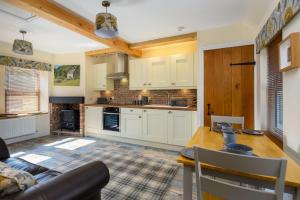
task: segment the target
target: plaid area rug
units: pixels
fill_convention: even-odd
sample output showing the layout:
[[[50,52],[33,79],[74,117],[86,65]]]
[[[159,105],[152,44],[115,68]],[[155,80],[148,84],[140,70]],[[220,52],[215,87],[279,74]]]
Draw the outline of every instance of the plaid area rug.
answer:
[[[108,166],[111,178],[107,186],[102,191],[102,199],[107,200],[138,200],[145,199],[158,200],[162,199],[167,190],[170,183],[178,170],[178,165],[158,159],[150,158],[138,155],[132,155],[124,153],[114,152],[103,152],[103,150],[96,150],[88,154],[82,154],[79,158],[56,169],[58,171],[65,172],[78,167],[86,163],[96,160],[101,160]]]

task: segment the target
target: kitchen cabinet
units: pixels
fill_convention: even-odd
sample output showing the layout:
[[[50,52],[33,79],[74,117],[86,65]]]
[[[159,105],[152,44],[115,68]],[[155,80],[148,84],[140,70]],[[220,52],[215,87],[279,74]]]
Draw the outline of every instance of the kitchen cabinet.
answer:
[[[109,64],[105,63],[101,63],[103,64],[97,64],[93,65],[94,84],[94,90],[113,90],[114,88],[114,83],[112,79],[107,79],[107,75],[111,73],[112,73],[112,68]]]
[[[142,128],[143,128],[142,110],[140,109],[130,109],[127,113],[126,110],[121,109],[121,137],[123,137],[135,139],[142,139]]]
[[[133,59],[129,61],[129,82],[129,87],[133,89],[136,88],[138,89],[146,87],[146,79],[144,73],[146,72],[145,69],[145,63],[143,59]]]
[[[94,136],[101,133],[102,127],[102,117],[103,109],[102,107],[98,107],[86,106],[85,109],[85,135],[88,136]]]
[[[144,60],[145,64],[144,70],[146,71],[144,72],[145,78],[145,82],[143,85],[147,86],[147,88],[165,88],[170,86],[170,73],[169,75],[170,67],[170,61],[169,57],[156,57],[154,58],[149,58]]]
[[[179,111],[172,110],[168,111],[168,144],[179,145],[183,146],[184,145],[188,142],[192,135],[192,112],[186,111]]]
[[[172,55],[171,58],[171,86],[174,87],[193,87],[194,85],[194,58],[193,54],[179,54],[177,55]]]
[[[167,110],[166,110],[146,109],[148,110],[143,110],[143,139],[147,141],[158,142],[163,143],[167,143],[167,116]]]
[[[196,88],[195,74],[194,59],[194,54],[178,54],[169,56],[148,58],[138,59],[134,59],[130,60],[129,65],[129,71],[130,75],[129,80],[129,87],[131,90],[152,89],[175,89],[192,88]]]

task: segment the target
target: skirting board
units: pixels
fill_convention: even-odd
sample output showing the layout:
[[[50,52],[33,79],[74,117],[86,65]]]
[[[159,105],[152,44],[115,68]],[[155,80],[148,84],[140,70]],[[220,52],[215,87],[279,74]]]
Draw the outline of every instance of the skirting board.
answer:
[[[90,135],[85,137],[92,137],[101,138],[114,141],[127,143],[139,145],[152,147],[155,148],[164,149],[173,151],[177,151],[178,152],[183,149],[183,146],[180,146],[165,144],[153,142],[144,141],[140,140],[125,138],[117,136],[113,136],[109,135],[100,134],[98,135]]]
[[[18,137],[7,139],[5,139],[5,141],[8,145],[9,144],[15,143],[28,140],[40,137],[42,137],[50,135],[49,133],[45,132],[38,132],[36,133],[30,134]]]

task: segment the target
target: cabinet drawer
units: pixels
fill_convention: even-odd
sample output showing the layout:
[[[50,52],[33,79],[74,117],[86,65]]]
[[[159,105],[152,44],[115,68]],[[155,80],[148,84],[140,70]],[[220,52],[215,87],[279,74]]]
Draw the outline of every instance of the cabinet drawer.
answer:
[[[121,108],[121,113],[128,114],[142,114],[143,112],[142,111],[144,110],[140,109],[126,108]]]

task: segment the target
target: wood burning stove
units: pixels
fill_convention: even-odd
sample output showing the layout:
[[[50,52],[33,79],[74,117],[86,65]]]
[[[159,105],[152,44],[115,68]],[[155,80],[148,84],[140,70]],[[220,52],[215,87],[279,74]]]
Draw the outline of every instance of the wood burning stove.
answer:
[[[75,131],[79,129],[79,110],[73,110],[70,109],[66,110],[61,110],[60,115],[60,128],[61,130],[66,129]]]

